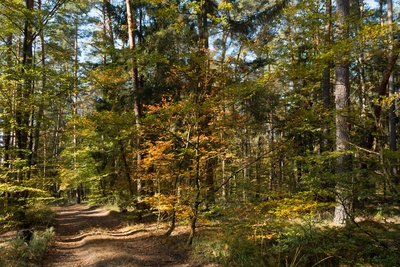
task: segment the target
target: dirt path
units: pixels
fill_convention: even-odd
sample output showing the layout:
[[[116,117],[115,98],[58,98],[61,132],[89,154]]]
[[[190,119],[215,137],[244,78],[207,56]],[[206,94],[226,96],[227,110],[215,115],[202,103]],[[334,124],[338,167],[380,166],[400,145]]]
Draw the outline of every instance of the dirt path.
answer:
[[[162,235],[162,231],[157,231],[156,223],[145,223],[139,224],[135,223],[127,224],[121,213],[107,211],[101,208],[91,208],[87,206],[78,205],[57,208],[55,245],[48,256],[46,267],[75,267],[79,266],[90,267],[102,267],[125,266],[129,267],[144,266],[168,266],[172,267],[195,266],[201,266],[191,261],[183,249],[172,245],[173,243]]]

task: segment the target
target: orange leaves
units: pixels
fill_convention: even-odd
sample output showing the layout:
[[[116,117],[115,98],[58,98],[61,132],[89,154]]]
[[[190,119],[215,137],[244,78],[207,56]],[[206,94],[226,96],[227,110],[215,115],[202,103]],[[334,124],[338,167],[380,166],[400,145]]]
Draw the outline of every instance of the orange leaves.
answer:
[[[146,150],[146,157],[144,158],[142,163],[144,167],[149,167],[153,164],[156,164],[158,166],[164,165],[170,161],[172,160],[172,155],[170,152],[171,148],[173,144],[172,140],[168,140],[166,141],[156,141],[155,143],[147,142],[146,145],[148,147]]]
[[[171,106],[172,98],[169,96],[163,96],[161,100],[157,103],[149,105],[146,105],[146,109],[147,109],[149,113],[153,113],[170,108],[171,108]]]
[[[98,85],[103,85],[101,86],[108,85],[117,85],[125,83],[127,79],[127,75],[125,73],[122,69],[114,68],[111,69],[105,68],[97,69],[92,71],[93,81],[97,82]]]

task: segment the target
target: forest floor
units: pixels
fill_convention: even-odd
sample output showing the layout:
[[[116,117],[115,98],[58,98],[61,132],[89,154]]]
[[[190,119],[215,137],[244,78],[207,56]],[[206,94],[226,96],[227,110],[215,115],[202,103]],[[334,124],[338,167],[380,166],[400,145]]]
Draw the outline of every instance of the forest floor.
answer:
[[[105,267],[124,266],[128,267],[145,266],[167,266],[171,267],[198,266],[206,266],[198,263],[190,257],[190,253],[183,244],[187,234],[183,228],[176,229],[171,237],[164,237],[165,229],[160,229],[159,225],[153,220],[144,218],[141,222],[135,222],[129,219],[128,215],[98,207],[91,207],[83,205],[75,205],[55,208],[57,213],[55,231],[55,241],[46,258],[44,266],[49,267],[75,267],[79,266],[92,267]]]

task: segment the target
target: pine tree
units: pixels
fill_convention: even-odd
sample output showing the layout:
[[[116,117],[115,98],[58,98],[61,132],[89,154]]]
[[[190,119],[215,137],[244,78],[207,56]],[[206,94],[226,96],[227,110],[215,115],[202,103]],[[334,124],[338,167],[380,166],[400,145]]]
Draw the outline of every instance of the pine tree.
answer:
[[[336,176],[337,174],[337,193],[336,200],[337,204],[335,208],[334,219],[334,223],[340,225],[346,224],[348,215],[351,210],[352,200],[351,183],[350,176],[348,175],[351,170],[352,166],[350,150],[350,124],[349,117],[350,97],[349,64],[347,58],[348,52],[344,52],[336,56],[337,60],[335,70],[335,93],[336,117],[336,151],[340,154],[337,159]],[[348,0],[337,0],[337,7],[338,20],[337,31],[337,37],[341,40],[348,38],[348,21],[350,9],[350,5]]]

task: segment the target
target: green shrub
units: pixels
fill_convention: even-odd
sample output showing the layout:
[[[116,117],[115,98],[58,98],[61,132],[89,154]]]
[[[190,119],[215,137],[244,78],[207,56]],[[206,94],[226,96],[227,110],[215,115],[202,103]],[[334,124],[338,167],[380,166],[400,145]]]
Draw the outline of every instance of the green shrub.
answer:
[[[400,227],[390,226],[376,222],[364,221],[357,225],[351,224],[346,227],[337,227],[325,225],[318,221],[311,219],[289,223],[286,221],[277,219],[258,224],[251,224],[239,223],[228,226],[222,226],[218,232],[214,232],[214,236],[208,235],[198,240],[197,248],[198,254],[219,265],[233,267],[237,266],[284,267],[308,267],[312,266],[319,267],[377,266],[382,267],[400,266]]]
[[[370,227],[371,223],[363,223],[357,226],[351,224],[347,227],[341,227],[323,226],[319,223],[311,221],[303,221],[279,232],[274,239],[268,243],[264,242],[264,251],[266,266],[311,266],[326,267],[349,266],[400,266],[398,234],[394,231],[382,231],[383,226],[376,222]]]
[[[42,202],[37,202],[32,205],[25,211],[25,215],[27,220],[28,225],[33,226],[39,226],[50,227],[54,225],[55,221],[56,212],[52,210],[49,206]]]
[[[41,232],[35,231],[30,242],[25,242],[22,238],[18,237],[15,238],[9,242],[2,252],[2,257],[0,257],[0,266],[9,267],[34,267],[41,266],[41,263],[49,246],[52,244],[53,240],[54,233],[54,229],[52,227]]]

